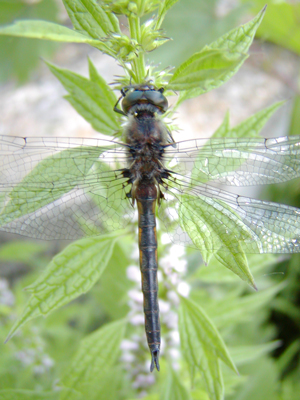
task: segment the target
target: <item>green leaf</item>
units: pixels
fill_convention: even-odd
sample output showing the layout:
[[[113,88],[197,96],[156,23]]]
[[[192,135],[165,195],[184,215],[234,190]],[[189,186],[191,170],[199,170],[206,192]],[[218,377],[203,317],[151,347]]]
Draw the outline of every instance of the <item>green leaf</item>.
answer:
[[[91,38],[98,39],[105,37],[111,33],[111,32],[120,33],[119,23],[117,17],[110,11],[106,11],[94,0],[63,0],[64,4],[75,29],[82,34],[90,36]]]
[[[242,297],[237,301],[235,297],[226,299],[213,304],[207,307],[207,311],[213,320],[216,326],[224,328],[225,327],[230,327],[238,322],[247,321],[254,316],[255,311],[262,308],[272,300],[277,293],[281,291],[286,284],[283,281],[282,283],[272,286],[267,289],[250,294]]]
[[[148,55],[155,64],[170,65],[177,67],[185,60],[208,44],[227,32],[240,21],[245,12],[245,5],[239,5],[225,16],[220,18],[217,11],[219,6],[219,0],[186,0],[179,1],[170,9],[164,17],[163,28],[169,38],[174,39],[169,41],[163,46]],[[161,7],[165,6],[161,1]],[[168,6],[171,2],[166,1]]]
[[[87,292],[99,279],[109,262],[112,255],[113,248],[118,236],[109,235],[87,238],[76,242],[66,247],[63,251],[53,258],[39,278],[31,285],[26,289],[31,293],[31,297],[22,315],[12,328],[8,336],[7,340],[24,324],[30,320],[41,315],[46,316],[58,308],[68,303],[82,294]]]
[[[49,400],[53,400],[57,399],[57,392],[50,392],[46,393],[38,391],[34,391],[23,389],[3,389],[5,390],[0,390],[0,400],[44,400],[42,399]]]
[[[284,47],[299,54],[300,54],[300,28],[299,24],[300,12],[300,5],[298,2],[273,0],[267,2],[268,8],[263,24],[259,28],[257,32],[258,36],[266,40]],[[252,0],[251,4],[253,12],[257,12],[266,2],[265,0]]]
[[[210,399],[222,399],[224,390],[221,372],[219,363],[219,359],[223,361],[228,367],[237,372],[236,368],[219,333],[211,321],[201,308],[193,302],[185,298],[181,297],[181,302],[179,310],[179,327],[182,350],[190,369],[192,380],[194,380],[194,374],[196,370],[200,371],[204,379]]]
[[[113,111],[114,106],[117,100],[116,97],[104,80],[97,72],[91,61],[89,61],[90,79],[88,79],[70,71],[60,68],[48,63],[48,65],[53,74],[57,77],[69,93],[66,98],[77,111],[81,115],[91,124],[94,129],[104,134],[110,135],[114,134],[121,129],[117,113]]]
[[[259,137],[259,134],[264,125],[273,114],[284,102],[278,102],[256,113],[238,125],[232,128],[229,125],[229,114],[226,113],[225,118],[221,125],[212,136],[213,140],[205,143],[199,152],[199,156],[194,165],[191,178],[199,180],[204,183],[210,181],[217,180],[221,177],[232,175],[233,177],[235,171],[243,169],[243,175],[245,172],[247,163],[252,159],[256,149],[254,144],[252,152],[249,150],[245,150],[245,145],[233,139],[233,142],[230,146],[230,150],[234,149],[235,157],[232,157],[232,151],[229,151],[229,147],[228,137],[233,138],[238,138]],[[227,140],[222,151],[214,149],[214,139],[227,137]],[[296,161],[288,154],[285,161],[280,165],[288,165]],[[264,161],[266,164],[266,169],[269,165],[270,160],[267,156]],[[277,166],[276,178],[279,178],[279,171]],[[282,174],[286,177],[286,169]],[[253,166],[249,167],[250,172]],[[269,177],[265,179],[271,179],[271,175]],[[293,172],[295,168],[293,163]],[[264,160],[261,157],[261,162]]]
[[[17,78],[19,83],[23,83],[28,79],[31,72],[38,64],[41,57],[50,57],[57,47],[57,44],[44,41],[40,41],[32,39],[30,40],[17,37],[8,37],[2,36],[0,39],[0,80],[6,82],[11,78]],[[24,0],[4,1],[0,1],[0,23],[4,29],[3,25],[11,24],[14,20],[35,19],[51,21],[56,22],[58,15],[58,6],[55,0],[41,0],[37,2],[25,2]]]
[[[266,108],[256,113],[239,124],[232,128],[229,127],[229,117],[226,113],[225,119],[222,124],[218,129],[213,135],[212,137],[217,138],[225,137],[227,136],[233,138],[259,137],[260,132],[266,123],[271,117],[277,109],[281,107],[286,101],[280,101],[282,102],[277,102]]]
[[[247,57],[246,55],[238,53],[236,54],[206,47],[200,52],[195,54],[184,63],[179,66],[175,71],[167,86],[168,90],[181,91],[194,91],[197,87],[197,95],[205,93],[219,86],[230,78],[228,76],[231,71],[236,70],[240,67]],[[191,97],[189,94],[185,94],[185,99]]]
[[[230,130],[229,136],[238,138],[247,137],[259,137],[260,132],[266,123],[274,113],[279,108],[286,102],[284,100],[279,102],[275,103],[268,107],[258,112]]]
[[[238,244],[240,251],[239,253],[231,252],[221,251],[215,254],[216,259],[226,267],[255,289],[257,289],[255,282],[249,267],[247,258],[240,244]]]
[[[180,379],[170,365],[168,368],[168,374],[167,379],[163,386],[163,390],[160,397],[160,400],[191,400],[191,398],[190,394],[180,381]]]
[[[42,252],[47,249],[46,245],[39,243],[35,241],[27,241],[21,240],[19,241],[15,241],[4,243],[0,248],[0,260],[7,262],[13,262],[32,263],[33,259],[37,257],[37,254]]]
[[[116,243],[110,263],[110,267],[106,269],[101,279],[100,289],[98,285],[93,289],[93,293],[97,300],[100,302],[105,313],[113,320],[123,318],[130,311],[127,300],[128,290],[132,289],[132,282],[128,280],[127,273],[127,269],[131,262],[130,255],[132,253],[133,241],[129,235]]]
[[[278,341],[274,341],[258,345],[242,346],[230,347],[230,353],[234,361],[238,365],[242,365],[251,362],[265,354],[269,353],[281,346],[281,341],[277,340]]]
[[[107,54],[112,55],[112,52],[108,45],[99,40],[88,37],[78,32],[58,24],[46,21],[32,20],[26,20],[24,21],[18,21],[11,25],[1,28],[0,29],[0,35],[22,37],[34,39],[41,39],[59,42],[84,43],[92,46],[102,51]]]
[[[224,119],[219,127],[214,133],[212,136],[212,137],[217,138],[224,138],[229,136],[230,137],[228,134],[230,131],[230,115],[228,110],[225,115]]]
[[[187,195],[183,195],[178,212],[181,227],[189,236],[192,240],[195,246],[200,250],[205,262],[208,262],[214,252],[220,262],[246,282],[253,287],[255,287],[254,280],[249,269],[246,257],[243,251],[243,246],[247,239],[251,239],[252,235],[249,227],[243,223],[241,219],[224,203],[208,197],[199,195],[197,199]]]
[[[224,269],[222,264],[215,258],[217,257],[212,257],[208,266],[201,266],[197,271],[195,275],[199,279],[204,282],[217,283],[236,283],[239,277],[228,269]],[[277,257],[272,254],[258,254],[260,255],[248,254],[247,258],[251,271],[254,275],[265,273],[276,263]]]
[[[251,21],[227,33],[214,42],[207,46],[199,53],[195,54],[189,59],[175,70],[174,75],[170,80],[168,89],[181,90],[177,105],[188,98],[195,97],[221,85],[230,79],[239,69],[247,57],[248,50],[254,38],[257,29],[261,22],[265,12],[265,6],[264,9]]]
[[[54,23],[45,21],[35,20],[21,20],[14,23],[5,27],[0,27],[0,35],[23,37],[37,39],[42,39],[63,42],[85,43],[92,44],[98,44],[98,41],[92,40],[81,34],[75,31],[61,25]]]
[[[97,382],[100,387],[105,383],[105,379],[116,362],[120,354],[120,345],[125,333],[126,324],[126,320],[120,320],[106,325],[86,337],[82,342],[62,382],[65,389],[61,394],[60,400],[74,399],[74,395],[84,396],[89,390],[90,386],[92,386]]]
[[[260,361],[252,366],[252,371],[248,371],[248,378],[243,385],[238,388],[235,392],[234,397],[235,399],[252,400],[273,400],[278,399],[278,393],[279,373],[276,367],[275,362],[271,359],[266,358],[262,358]]]
[[[169,9],[173,7],[178,1],[179,0],[162,0],[160,4],[159,11],[158,9],[157,21],[155,29],[159,29],[165,17],[165,16]]]
[[[124,383],[124,370],[121,363],[116,363],[116,366],[109,368],[106,370],[101,372],[101,376],[100,380],[97,376],[91,376],[91,379],[88,379],[88,382],[82,384],[82,390],[80,387],[80,392],[77,391],[78,396],[74,398],[74,392],[72,388],[72,395],[70,399],[73,400],[77,399],[82,400],[83,397],[82,394],[90,400],[107,400],[118,399],[120,396],[120,389]]]
[[[9,194],[9,200],[0,213],[0,226],[7,224],[25,215],[29,214],[58,199],[81,183],[103,150],[101,147],[78,147],[67,149],[42,160],[36,166],[20,183],[15,186]]]
[[[293,108],[292,113],[289,130],[289,134],[290,136],[299,134],[300,130],[300,95],[298,95],[294,98],[293,103]]]
[[[208,46],[209,48],[227,51],[234,53],[238,53],[245,54],[249,49],[252,43],[255,36],[256,32],[262,21],[264,17],[267,5],[264,5],[260,12],[252,20],[247,23],[240,26],[230,31],[212,43]]]
[[[300,348],[300,339],[296,339],[289,345],[276,361],[277,367],[281,374],[284,374],[286,371],[292,364],[293,359],[297,357],[297,354],[299,354]]]

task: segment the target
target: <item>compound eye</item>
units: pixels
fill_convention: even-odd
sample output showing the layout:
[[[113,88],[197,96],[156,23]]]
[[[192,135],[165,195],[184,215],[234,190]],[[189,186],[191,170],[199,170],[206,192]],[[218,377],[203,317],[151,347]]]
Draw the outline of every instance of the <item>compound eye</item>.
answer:
[[[145,92],[145,96],[149,102],[156,106],[160,108],[163,113],[167,111],[168,107],[168,102],[165,96],[160,92],[156,90],[154,91],[147,91]]]
[[[125,113],[128,114],[130,108],[139,101],[142,97],[144,92],[143,91],[135,90],[127,94],[126,95],[122,101],[122,108]]]

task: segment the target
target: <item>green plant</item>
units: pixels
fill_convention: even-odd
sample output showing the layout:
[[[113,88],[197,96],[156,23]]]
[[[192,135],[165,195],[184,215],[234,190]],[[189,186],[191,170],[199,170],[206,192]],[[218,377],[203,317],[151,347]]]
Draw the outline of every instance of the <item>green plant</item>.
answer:
[[[0,73],[0,81],[4,82],[11,78],[15,78],[20,83],[24,83],[29,77],[32,70],[37,66],[40,56],[49,57],[57,46],[55,43],[31,39],[33,40],[24,39],[20,37],[16,38],[2,36],[0,39],[0,62],[1,66]],[[55,0],[28,1],[20,0],[15,0],[5,1],[0,1],[0,25],[12,23],[16,19],[45,19],[52,22],[58,22],[58,8]]]
[[[220,262],[253,287],[254,283],[245,254],[241,251],[238,255],[229,252],[227,257],[212,259],[206,248],[201,248],[206,262],[210,261],[210,272],[204,268],[199,271],[192,268],[194,253],[189,252],[189,263],[183,267],[191,290],[190,299],[182,297],[179,313],[179,325],[184,359],[180,356],[176,361],[181,367],[181,376],[174,372],[171,365],[163,367],[160,390],[162,399],[206,399],[221,399],[224,394],[224,382],[228,394],[233,393],[240,382],[235,375],[236,368],[222,337],[231,345],[237,345],[233,351],[236,364],[240,365],[267,353],[278,346],[277,342],[271,342],[272,335],[260,325],[265,316],[261,306],[272,300],[283,285],[272,285],[268,278],[264,282],[266,289],[258,294],[248,294],[243,282],[237,281],[236,277],[220,267]],[[1,29],[0,34],[89,44],[117,59],[124,69],[124,75],[116,82],[119,89],[131,83],[138,84],[150,80],[158,87],[165,87],[170,96],[174,91],[180,92],[176,105],[168,113],[169,118],[184,100],[197,96],[221,85],[237,72],[247,57],[248,50],[264,14],[264,9],[250,22],[229,32],[191,57],[174,71],[166,70],[162,71],[145,63],[145,54],[163,44],[166,40],[160,28],[166,13],[177,1],[109,1],[99,4],[92,0],[65,0],[64,3],[74,26],[73,30],[48,22],[34,21],[22,21]],[[51,261],[45,271],[28,289],[32,296],[22,316],[11,329],[10,336],[22,325],[39,315],[45,316],[89,290],[101,278],[106,279],[108,290],[102,288],[101,299],[108,299],[109,293],[129,265],[125,249],[133,244],[131,238],[111,234],[96,238],[84,239],[69,246]],[[126,385],[126,367],[117,364],[120,345],[125,334],[127,307],[120,310],[103,309],[103,319],[117,320],[104,326],[84,339],[60,384],[62,390],[59,398],[125,398],[136,397],[142,386],[136,391]],[[84,78],[72,72],[48,65],[69,92],[67,99],[82,116],[97,130],[108,136],[121,131],[121,118],[112,111],[117,99],[97,71],[89,60],[90,79]],[[227,116],[214,137],[257,135],[264,124],[280,104],[276,104],[251,117],[236,127],[230,129]],[[38,188],[38,200],[28,206],[19,204],[20,194],[29,178],[25,178],[17,188],[9,214],[6,207],[6,218],[14,219],[18,216],[35,211],[51,201],[59,199],[64,193],[64,187],[54,192],[46,188]],[[2,395],[14,398],[58,398],[55,392],[40,394],[32,383],[24,391],[13,381],[11,386],[2,385]],[[262,344],[255,346],[241,342],[236,331],[230,327],[234,324],[242,324],[242,329],[261,333]],[[45,177],[52,173],[58,156],[43,161],[32,171],[30,179],[38,177],[42,172]],[[60,177],[74,171],[74,159],[90,149],[85,148],[79,150],[67,150],[69,163],[55,176]],[[165,267],[163,271],[165,283],[160,296],[167,301],[174,286]],[[116,14],[126,15],[130,34],[122,34]],[[266,270],[274,261],[274,257],[260,256],[259,271]],[[218,284],[222,293],[230,289],[221,302],[213,292],[212,283],[216,286],[216,275],[222,283]],[[120,260],[116,260],[118,252],[123,255],[122,269],[113,269],[106,275],[105,266],[117,264]],[[124,288],[116,294],[121,305],[123,296],[134,285],[124,278]],[[165,321],[165,333],[171,347],[176,345],[171,339],[172,328]],[[141,17],[154,11],[156,17],[141,24]],[[87,165],[82,157],[81,171],[85,169],[87,175],[93,163]],[[255,311],[258,319],[250,326],[246,321]],[[159,384],[158,382],[149,398],[158,399]],[[139,349],[133,348],[136,353],[135,362],[144,358]],[[170,306],[172,313],[178,308],[177,297]],[[267,357],[264,364],[272,370],[273,364]],[[100,156],[100,150],[94,150],[94,161]],[[250,265],[258,265],[254,255],[250,260]],[[189,393],[187,387],[191,380],[194,389]],[[136,378],[133,368],[129,372],[131,379]],[[176,287],[182,282],[176,273]],[[167,368],[169,372],[166,385],[164,380]],[[166,360],[172,364],[172,357],[166,355]],[[48,382],[42,389],[50,390]],[[73,307],[81,311],[80,304]],[[131,329],[126,338],[134,334]],[[89,304],[89,310],[93,309],[94,304]],[[75,184],[79,176],[73,176]],[[164,250],[171,252],[167,244]],[[200,281],[204,287],[197,287]],[[248,332],[249,343],[252,335]],[[187,208],[184,214],[192,211]],[[198,304],[205,304],[201,309]],[[66,322],[67,318],[61,317]]]

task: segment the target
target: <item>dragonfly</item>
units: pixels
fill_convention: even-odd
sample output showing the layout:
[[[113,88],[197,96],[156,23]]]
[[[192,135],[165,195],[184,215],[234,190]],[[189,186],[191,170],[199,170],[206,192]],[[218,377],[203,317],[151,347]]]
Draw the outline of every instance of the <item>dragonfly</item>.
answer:
[[[209,252],[219,254],[229,251],[233,254],[246,253],[300,253],[300,208],[244,197],[223,190],[223,185],[240,187],[284,182],[300,176],[300,136],[271,138],[225,138],[197,139],[175,142],[161,116],[169,109],[163,88],[159,89],[149,83],[125,86],[113,110],[127,117],[122,140],[63,138],[29,138],[0,136],[0,230],[40,239],[76,239],[84,236],[116,231],[132,223],[136,206],[138,211],[138,238],[146,337],[151,355],[150,371],[159,370],[160,336],[157,271],[158,267],[156,221],[157,215],[165,226],[173,241],[196,247],[203,253]]]

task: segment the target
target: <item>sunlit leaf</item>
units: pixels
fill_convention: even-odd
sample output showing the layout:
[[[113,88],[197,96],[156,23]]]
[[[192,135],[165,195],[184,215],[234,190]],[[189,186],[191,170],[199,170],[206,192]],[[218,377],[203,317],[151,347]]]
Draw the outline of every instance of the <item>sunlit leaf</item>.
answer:
[[[174,6],[178,1],[179,0],[163,0],[165,1],[161,1],[159,11],[158,9],[158,14],[156,27],[157,29],[160,28],[161,24],[162,23],[164,19],[166,14],[170,8]]]
[[[188,391],[185,387],[181,382],[179,377],[171,367],[169,367],[169,370],[167,379],[164,385],[163,386],[163,390],[160,397],[160,400],[189,400],[192,398],[191,397]]]
[[[28,19],[35,20],[44,20],[43,23],[47,25],[47,21],[56,22],[58,17],[58,8],[56,0],[43,0],[31,2],[20,0],[13,0],[3,1],[0,1],[0,36],[0,62],[1,66],[0,71],[0,80],[6,82],[11,78],[17,78],[19,83],[23,83],[28,79],[31,72],[40,62],[40,57],[50,57],[57,47],[57,44],[46,41],[42,41],[31,39],[25,39],[21,37],[4,37],[1,29],[9,28],[6,24],[10,24],[17,19],[20,20]],[[19,21],[20,25],[23,22],[27,23],[27,21]]]
[[[207,311],[217,327],[222,327],[222,328],[231,326],[238,321],[248,321],[250,317],[254,315],[256,311],[262,308],[272,300],[278,292],[279,292],[285,287],[286,283],[282,282],[281,283],[270,287],[267,289],[256,292],[242,297],[236,302],[236,298],[228,298],[221,301],[210,305],[206,309]]]
[[[0,390],[0,400],[44,400],[42,399],[49,400],[56,400],[57,398],[57,392],[49,392],[47,393],[39,391],[35,391],[23,389],[3,389],[5,390]]]
[[[230,353],[234,361],[238,365],[242,365],[250,362],[260,357],[265,354],[270,353],[276,349],[281,346],[281,342],[279,340],[275,341],[257,345],[255,345],[230,347]]]
[[[293,101],[293,109],[290,124],[289,131],[289,135],[295,135],[299,134],[300,130],[300,95],[296,95]]]
[[[224,16],[218,15],[219,0],[185,0],[183,1],[178,1],[167,13],[164,17],[162,26],[167,36],[173,40],[168,41],[164,46],[159,48],[154,52],[149,53],[149,57],[156,63],[160,63],[163,65],[171,65],[176,67],[193,54],[209,43],[215,40],[238,24],[245,10],[245,5],[238,4],[234,9]],[[174,2],[170,1],[166,1],[167,5]],[[164,7],[163,1],[160,7]],[[162,21],[158,19],[159,24]]]
[[[181,298],[181,304],[179,310],[179,324],[182,352],[188,363],[193,381],[194,375],[196,371],[200,371],[205,382],[210,399],[218,400],[222,399],[224,390],[222,376],[219,363],[220,359],[230,368],[236,372],[236,368],[219,333],[213,324],[201,308],[193,302],[185,298]]]
[[[195,54],[174,71],[174,76],[170,79],[168,88],[182,91],[178,100],[177,105],[189,98],[195,97],[221,85],[230,79],[239,69],[247,57],[248,50],[254,38],[257,29],[261,22],[265,12],[265,7],[253,20],[227,33],[214,42],[207,46],[200,52]]]
[[[256,12],[267,3],[268,7],[266,15],[263,24],[258,28],[257,35],[262,38],[300,54],[300,28],[299,24],[300,12],[300,5],[298,1],[274,0],[266,2],[265,0],[252,0],[250,4],[254,13]],[[242,0],[245,1],[249,0]]]
[[[129,250],[134,243],[131,237],[125,236],[115,244],[114,252],[111,259],[109,268],[106,269],[101,277],[101,284],[93,289],[93,293],[102,306],[102,308],[108,316],[115,320],[116,319],[123,318],[129,311],[128,301],[126,300],[128,291],[132,288],[133,283],[129,281],[126,272],[128,267],[132,261],[130,258],[131,250]]]
[[[53,73],[60,81],[68,92],[69,94],[65,97],[72,105],[93,127],[95,129],[103,134],[111,135],[120,129],[119,119],[116,112],[112,111],[117,100],[114,94],[103,79],[97,72],[91,61],[89,62],[90,74],[90,80],[70,71],[62,69],[48,63],[50,69]]]
[[[0,35],[11,36],[23,37],[35,39],[42,39],[63,42],[83,43],[94,44],[98,44],[98,41],[92,40],[81,34],[64,26],[54,23],[45,21],[35,20],[25,20],[23,21],[17,21],[11,25],[4,27],[0,27]]]
[[[85,293],[97,282],[110,260],[117,235],[108,235],[96,237],[86,238],[76,242],[68,246],[60,253],[51,260],[46,269],[34,283],[26,289],[31,293],[31,297],[22,315],[12,328],[8,337],[9,338],[24,324],[30,320],[41,315],[46,316],[58,308]]]
[[[242,138],[259,137],[260,132],[266,123],[278,108],[279,108],[286,102],[282,101],[273,104],[270,106],[256,113],[232,128],[229,127],[227,118],[227,114],[222,126],[225,124],[226,128],[224,131],[220,131],[220,128],[216,131],[212,137],[217,138],[225,137],[236,138]]]
[[[36,257],[38,253],[45,251],[46,245],[39,243],[35,241],[27,241],[22,240],[18,241],[14,241],[5,243],[0,247],[0,261],[13,262],[18,262],[27,263],[31,262]]]
[[[116,16],[110,11],[108,12],[103,9],[95,0],[62,0],[65,6],[74,27],[77,31],[85,35],[87,35],[95,39],[99,39],[102,37],[106,37],[109,33],[114,32],[119,33],[120,31],[118,20]]]
[[[184,63],[177,68],[169,82],[168,89],[176,91],[190,91],[193,89],[198,88],[197,96],[217,87],[229,79],[228,74],[237,69],[244,61],[247,57],[246,55],[239,53],[236,54],[216,49],[205,48],[200,52],[195,54]],[[186,98],[191,97],[189,94],[185,94]]]
[[[259,363],[253,364],[252,367],[248,373],[248,378],[243,385],[238,388],[235,392],[235,399],[252,400],[273,400],[277,398],[278,382],[278,375],[279,373],[276,368],[275,362],[270,358],[262,358]]]
[[[238,244],[236,249],[241,251],[237,252],[231,252],[221,251],[216,253],[215,256],[217,260],[251,286],[256,289],[257,289],[255,282],[249,267],[247,257],[243,251],[242,245]]]
[[[84,339],[75,355],[69,368],[62,382],[64,389],[60,396],[60,400],[66,400],[75,398],[79,395],[83,396],[98,382],[100,387],[105,383],[105,379],[116,362],[120,354],[120,345],[124,335],[126,326],[126,320],[120,320],[106,325],[91,334]]]
[[[199,153],[199,159],[195,162],[191,178],[199,180],[204,183],[220,178],[220,174],[225,177],[237,170],[240,170],[244,163],[244,170],[252,172],[251,167],[248,163],[252,157],[255,157],[255,149],[253,149],[253,154],[243,148],[242,143],[233,139],[232,146],[232,151],[225,147],[229,145],[228,137],[233,138],[242,138],[259,137],[259,134],[264,125],[273,114],[284,102],[278,102],[258,112],[234,127],[230,129],[229,120],[229,115],[227,112],[224,120],[221,125],[213,135],[213,138],[228,138],[223,151],[214,151],[212,142],[203,145]],[[294,159],[287,155],[286,160],[286,164],[293,163]],[[267,166],[270,160],[266,157],[264,160]],[[285,163],[281,162],[282,168],[286,168]],[[235,157],[231,156],[234,151]],[[279,175],[279,171],[275,173]]]
[[[237,282],[238,276],[234,274],[229,270],[224,268],[222,264],[218,261],[216,257],[212,257],[208,266],[201,266],[196,273],[197,278],[205,282],[222,283]],[[272,254],[260,254],[256,255],[252,254],[248,254],[247,259],[252,273],[257,276],[258,273],[266,272],[276,263],[277,257]]]
[[[251,231],[248,226],[244,224],[238,216],[226,206],[221,204],[221,202],[206,197],[196,200],[190,196],[184,195],[178,213],[182,229],[187,233],[192,240],[195,246],[200,250],[205,262],[208,262],[213,253],[213,249],[217,252],[216,257],[228,268],[251,286],[255,287],[254,280],[248,266],[247,260],[243,251],[242,242],[252,238]]]
[[[218,138],[227,137],[230,130],[230,115],[228,110],[225,115],[224,119],[221,124],[211,137]]]
[[[5,225],[16,219],[33,212],[58,199],[81,183],[88,172],[103,150],[99,147],[76,147],[74,148],[65,150],[46,158],[38,163],[34,169],[18,184],[13,188],[9,194],[9,199],[0,213],[0,225]]]
[[[245,176],[248,172],[254,174],[251,169],[255,168],[251,164],[251,158],[258,157],[255,153],[255,149],[253,149],[253,155],[244,149],[241,142],[234,141],[230,150],[227,148],[229,144],[228,139],[223,151],[214,151],[212,143],[204,144],[199,153],[199,158],[195,163],[192,172],[192,178],[199,180],[204,183],[218,179],[222,176],[226,179],[230,174],[233,176],[236,170],[244,170],[241,174]],[[229,114],[227,113],[224,120],[221,125],[214,134],[213,138],[224,138],[228,136],[233,138],[252,137],[258,137],[261,130],[268,120],[273,114],[284,102],[278,102],[265,109],[258,112],[238,125],[232,128],[229,125]],[[286,160],[282,160],[280,164],[271,171],[266,172],[266,183],[273,173],[280,179],[280,174],[279,167],[283,168],[282,176],[286,176],[286,169],[288,164],[293,164],[293,172],[295,168],[294,164],[296,159],[287,154]],[[270,157],[261,157],[261,162],[264,161],[267,170],[270,163]],[[231,156],[234,151],[235,157]],[[258,174],[262,180],[261,174]]]

